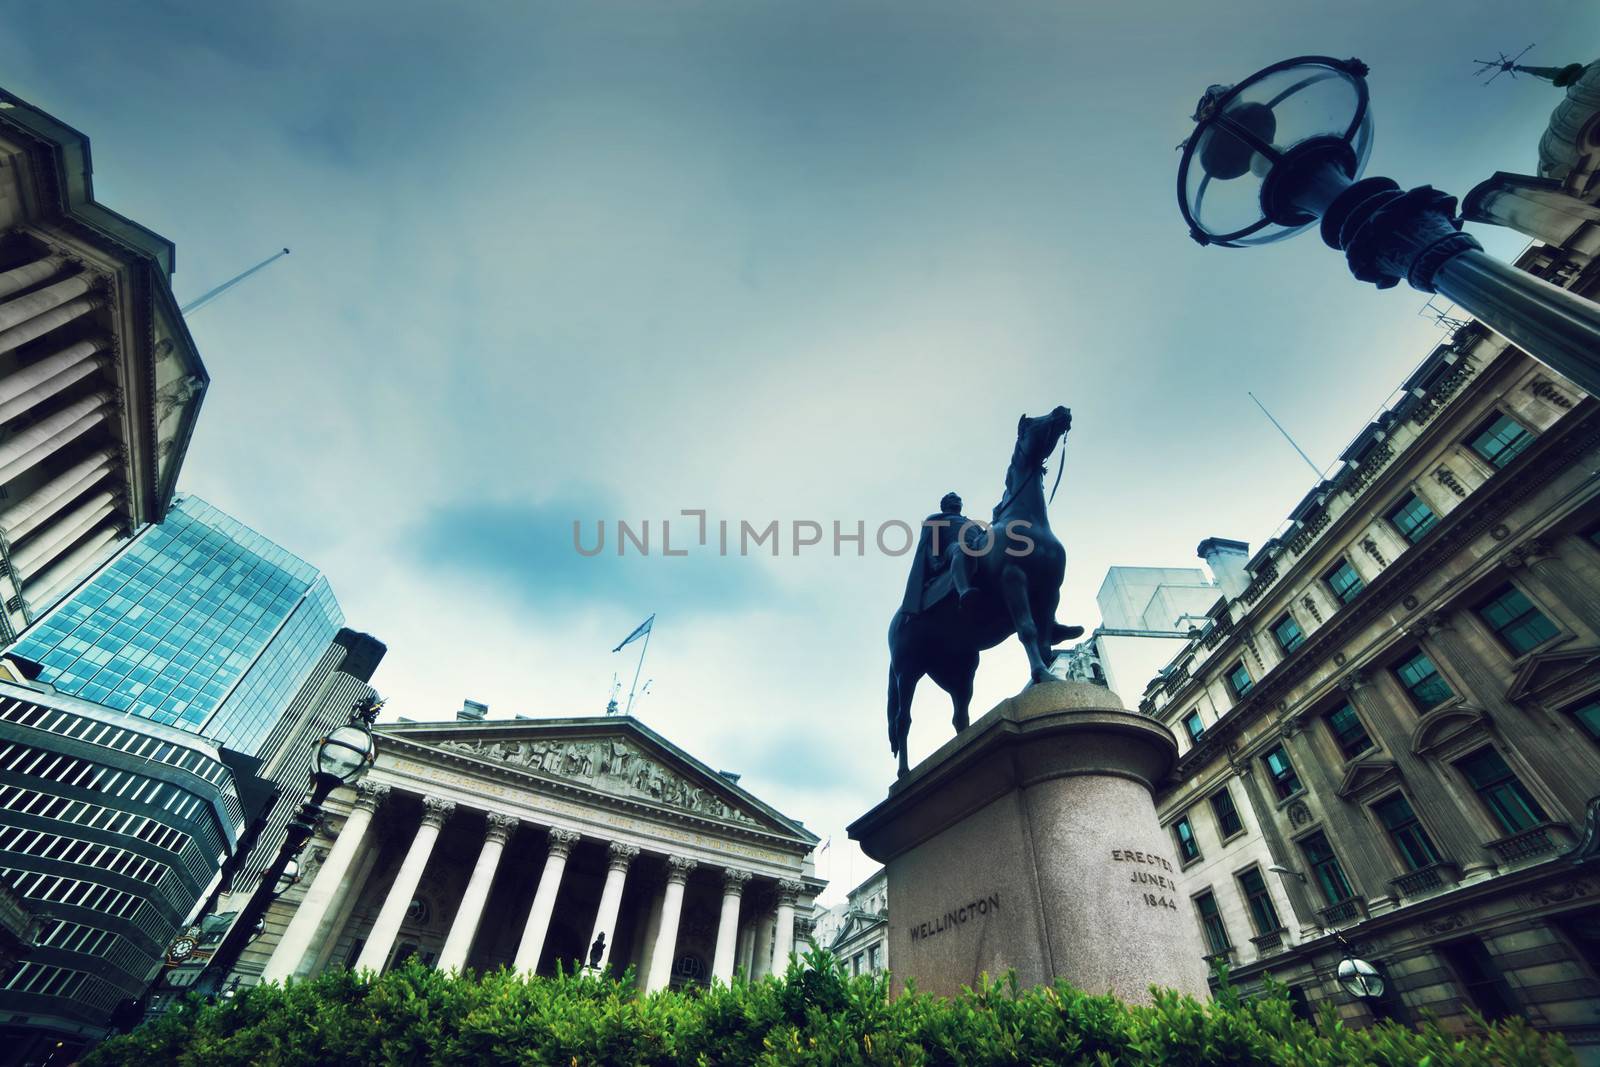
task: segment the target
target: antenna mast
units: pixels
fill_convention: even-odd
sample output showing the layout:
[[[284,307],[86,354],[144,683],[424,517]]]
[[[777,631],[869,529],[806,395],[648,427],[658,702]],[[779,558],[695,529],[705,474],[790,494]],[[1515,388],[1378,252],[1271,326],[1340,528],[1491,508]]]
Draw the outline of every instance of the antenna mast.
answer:
[[[1255,395],[1252,391],[1247,391],[1247,395],[1253,400],[1263,413],[1313,472],[1320,481],[1322,477],[1322,473],[1286,430]]]
[[[179,309],[183,315],[188,315],[200,309],[240,282],[279,259],[290,254],[290,249],[286,247],[257,264],[207,292]]]

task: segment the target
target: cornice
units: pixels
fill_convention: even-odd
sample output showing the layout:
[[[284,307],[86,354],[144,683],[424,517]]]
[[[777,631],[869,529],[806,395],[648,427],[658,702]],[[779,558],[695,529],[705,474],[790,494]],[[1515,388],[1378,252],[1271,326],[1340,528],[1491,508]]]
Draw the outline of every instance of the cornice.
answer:
[[[1531,447],[1449,513],[1424,541],[1412,547],[1378,575],[1351,604],[1347,605],[1308,638],[1307,642],[1268,672],[1244,699],[1209,728],[1200,743],[1180,758],[1174,774],[1181,779],[1193,774],[1197,768],[1227,751],[1228,744],[1269,710],[1275,710],[1291,688],[1332,656],[1348,639],[1396,602],[1421,578],[1436,570],[1440,560],[1491,529],[1500,516],[1556,478],[1583,454],[1600,445],[1600,401],[1587,397],[1573,412],[1539,437]]]

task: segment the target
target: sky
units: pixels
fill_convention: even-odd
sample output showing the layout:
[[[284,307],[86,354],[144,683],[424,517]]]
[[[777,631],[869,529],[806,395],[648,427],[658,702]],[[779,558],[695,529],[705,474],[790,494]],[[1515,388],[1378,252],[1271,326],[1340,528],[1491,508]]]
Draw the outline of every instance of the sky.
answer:
[[[177,242],[176,295],[185,302],[286,245],[293,253],[190,317],[212,380],[179,487],[202,496],[327,571],[351,624],[389,645],[376,681],[395,717],[448,718],[466,697],[490,704],[490,718],[601,713],[617,675],[626,690],[640,645],[610,649],[654,611],[639,719],[832,842],[818,859],[831,901],[872,871],[843,828],[883,797],[894,772],[886,735],[887,632],[909,561],[876,552],[870,534],[884,521],[918,522],[952,488],[982,517],[997,503],[1019,416],[1069,405],[1075,416],[1051,521],[1069,551],[1060,620],[1093,628],[1095,593],[1109,565],[1198,566],[1193,548],[1209,535],[1263,543],[1312,484],[1310,472],[1245,395],[1253,389],[1319,465],[1330,463],[1442,335],[1417,292],[1360,286],[1313,232],[1260,250],[1201,248],[1189,240],[1174,201],[1178,146],[1201,91],[1294,54],[1357,56],[1369,63],[1377,133],[1369,172],[1462,194],[1497,170],[1529,173],[1558,90],[1528,77],[1478,84],[1471,60],[1537,43],[1524,62],[1554,65],[1593,59],[1600,9],[1573,0],[1194,4],[907,0],[599,0],[548,2],[0,3],[0,84],[91,137],[98,199]],[[974,714],[1023,687],[1027,664],[1014,640],[983,656]],[[914,706],[913,761],[949,737],[949,700],[925,681]],[[737,554],[738,525],[786,524],[782,556]],[[713,545],[670,559],[659,553],[664,518],[678,550],[696,529],[682,509],[706,509]],[[653,527],[652,555],[615,556],[616,520]],[[866,554],[832,554],[833,521],[870,531]],[[795,520],[821,523],[825,543],[793,555],[787,531]],[[1512,257],[1525,242],[1510,231],[1478,232],[1492,253]],[[590,558],[574,550],[574,521],[589,548],[603,518],[608,550]],[[734,552],[714,552],[718,519],[733,524]]]

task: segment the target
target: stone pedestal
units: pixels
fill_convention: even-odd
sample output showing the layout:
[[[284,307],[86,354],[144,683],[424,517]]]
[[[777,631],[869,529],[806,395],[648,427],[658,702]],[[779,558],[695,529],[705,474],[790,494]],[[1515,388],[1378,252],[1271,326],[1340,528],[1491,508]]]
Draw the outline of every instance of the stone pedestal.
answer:
[[[1176,762],[1177,746],[1165,726],[1124,710],[1115,693],[1083,682],[1047,682],[1003,702],[896,782],[887,798],[848,828],[868,856],[886,865],[889,903],[888,960],[896,993],[912,978],[920,990],[951,996],[980,979],[1014,969],[1024,987],[1062,978],[1091,993],[1111,991],[1130,1001],[1148,1002],[1151,984],[1207,998],[1207,968],[1189,888],[1179,873],[1172,841],[1158,823],[1151,794]]]

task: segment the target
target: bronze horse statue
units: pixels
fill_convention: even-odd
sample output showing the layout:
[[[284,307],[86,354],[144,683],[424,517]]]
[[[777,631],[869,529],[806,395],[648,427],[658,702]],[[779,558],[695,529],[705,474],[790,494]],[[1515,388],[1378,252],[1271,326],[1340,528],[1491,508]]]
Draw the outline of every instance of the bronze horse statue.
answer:
[[[981,653],[1016,633],[1027,654],[1033,683],[1046,680],[1054,644],[1081,636],[1083,627],[1061,625],[1054,620],[1065,572],[1065,551],[1049,527],[1043,484],[1044,463],[1071,426],[1071,412],[1060,405],[1044,417],[1021,417],[1002,499],[994,511],[989,533],[958,549],[969,557],[972,593],[964,599],[950,595],[919,612],[897,611],[889,627],[888,729],[892,752],[898,756],[898,777],[908,773],[907,740],[914,692],[921,677],[928,676],[952,697],[953,724],[958,734],[969,725],[969,706]]]

